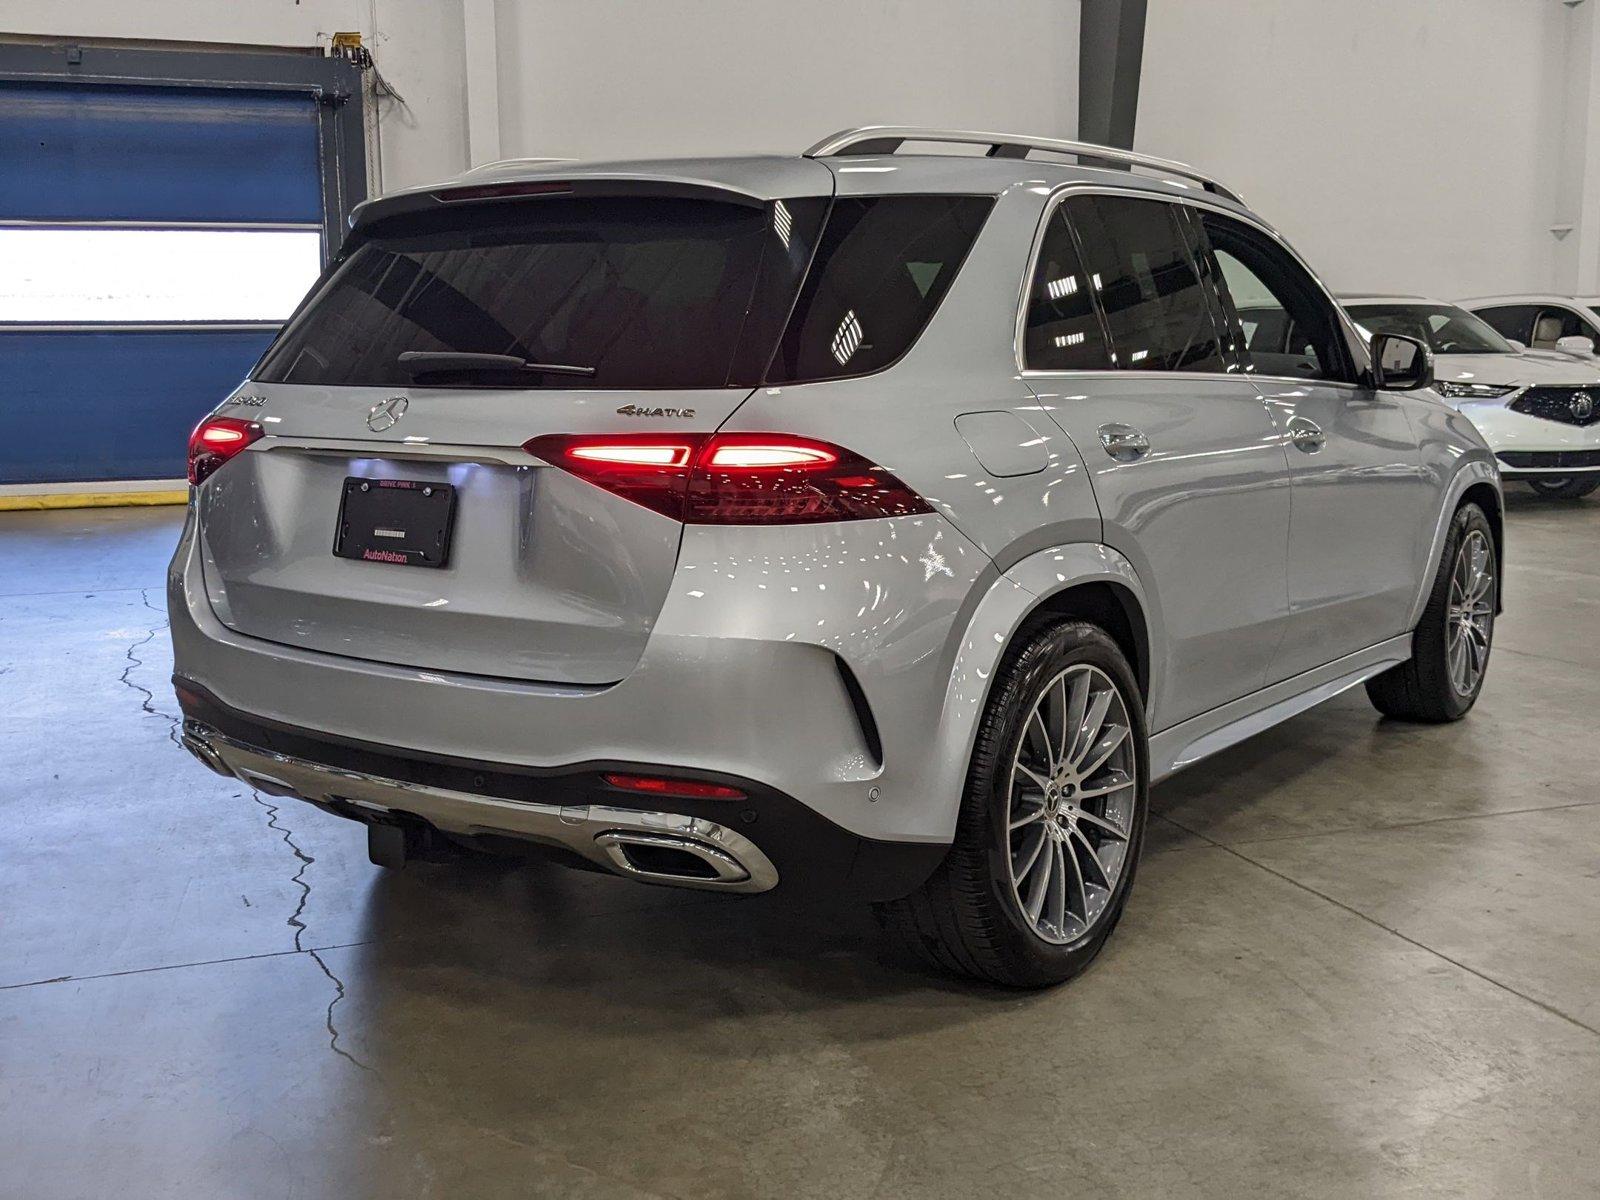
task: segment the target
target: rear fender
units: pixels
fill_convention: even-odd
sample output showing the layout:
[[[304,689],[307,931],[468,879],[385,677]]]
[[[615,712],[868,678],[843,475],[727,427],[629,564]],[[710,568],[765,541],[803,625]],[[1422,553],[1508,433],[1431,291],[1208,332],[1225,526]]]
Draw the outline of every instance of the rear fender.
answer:
[[[1159,694],[1160,674],[1165,657],[1161,620],[1131,563],[1117,551],[1099,543],[1079,543],[1040,551],[1023,558],[994,580],[974,610],[954,662],[945,696],[937,745],[947,749],[942,762],[948,777],[932,792],[947,810],[929,816],[946,837],[953,835],[979,723],[994,682],[1021,628],[1051,597],[1087,583],[1112,583],[1131,593],[1143,616],[1149,640],[1147,696]]]

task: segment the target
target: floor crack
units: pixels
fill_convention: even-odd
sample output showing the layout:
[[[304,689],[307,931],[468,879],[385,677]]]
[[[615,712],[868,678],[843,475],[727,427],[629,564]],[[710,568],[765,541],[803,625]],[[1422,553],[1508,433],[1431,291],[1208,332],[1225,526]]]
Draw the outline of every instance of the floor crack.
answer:
[[[303,916],[312,888],[304,877],[307,869],[317,860],[302,849],[294,839],[292,831],[278,821],[280,809],[254,789],[250,789],[250,798],[268,813],[267,827],[281,834],[281,838],[300,864],[291,882],[300,888],[300,894],[295,908],[285,923],[293,929],[293,943],[295,951],[305,953],[313,960],[335,989],[335,994],[330,1000],[325,1013],[325,1022],[331,1050],[364,1071],[373,1071],[372,1067],[340,1046],[340,1034],[334,1019],[334,1010],[346,996],[346,984],[330,968],[317,950],[303,946],[302,939],[307,930]]]
[[[119,676],[120,682],[141,695],[141,708],[145,714],[162,719],[168,723],[167,737],[176,745],[182,745],[179,735],[181,718],[156,707],[154,692],[132,679],[132,672],[145,665],[144,660],[136,656],[135,652],[147,645],[169,625],[163,610],[151,605],[147,589],[139,589],[143,606],[164,618],[160,623],[149,629],[145,636],[134,641],[125,652],[127,664]]]
[[[340,1034],[334,1020],[334,1010],[346,996],[346,984],[331,969],[318,951],[304,946],[303,939],[307,929],[303,916],[312,889],[304,874],[316,860],[298,845],[291,830],[278,822],[279,808],[267,800],[253,787],[249,791],[250,798],[268,813],[268,828],[277,832],[298,861],[298,869],[290,881],[301,890],[294,910],[285,923],[293,929],[293,944],[295,953],[305,953],[313,960],[335,989],[324,1015],[331,1051],[365,1071],[373,1071],[372,1067],[359,1059],[340,1045]],[[133,672],[146,664],[136,653],[170,625],[166,612],[151,603],[148,588],[139,588],[143,607],[163,617],[162,621],[130,645],[125,654],[127,664],[119,678],[124,685],[140,694],[141,708],[145,714],[165,720],[168,724],[167,736],[175,745],[182,746],[179,732],[182,721],[180,717],[156,707],[154,692],[132,679]]]

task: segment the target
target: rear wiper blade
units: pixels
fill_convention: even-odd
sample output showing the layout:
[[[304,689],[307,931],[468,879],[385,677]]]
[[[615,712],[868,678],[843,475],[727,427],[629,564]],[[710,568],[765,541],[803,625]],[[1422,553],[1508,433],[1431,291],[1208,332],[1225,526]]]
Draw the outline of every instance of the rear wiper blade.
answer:
[[[582,365],[534,362],[517,356],[488,353],[444,351],[405,351],[399,355],[397,361],[401,368],[413,376],[442,372],[511,371],[539,374],[591,377],[596,374],[596,367]]]

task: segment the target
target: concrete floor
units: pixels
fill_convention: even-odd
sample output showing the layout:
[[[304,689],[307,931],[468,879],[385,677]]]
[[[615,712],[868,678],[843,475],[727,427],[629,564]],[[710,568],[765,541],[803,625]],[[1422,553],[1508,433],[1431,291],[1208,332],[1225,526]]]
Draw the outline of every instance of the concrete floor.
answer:
[[[1595,1196],[1600,1193],[1600,787],[1595,752],[1600,696],[1600,503],[1547,506],[1513,495],[1507,601],[1486,693],[1471,719],[1447,729],[1381,724],[1358,690],[1158,788],[1151,842],[1126,919],[1096,968],[1071,986],[1043,995],[999,994],[885,963],[866,914],[651,889],[597,876],[487,865],[379,872],[365,862],[362,830],[294,802],[272,802],[208,774],[175,746],[161,577],[181,514],[172,510],[0,515],[0,1194],[43,1200],[59,1197],[904,1196]]]

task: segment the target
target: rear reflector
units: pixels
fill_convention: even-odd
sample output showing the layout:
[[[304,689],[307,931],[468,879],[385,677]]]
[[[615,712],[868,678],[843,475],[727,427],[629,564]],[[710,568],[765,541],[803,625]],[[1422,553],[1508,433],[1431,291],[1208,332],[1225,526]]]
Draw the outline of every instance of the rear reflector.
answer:
[[[728,433],[712,435],[548,435],[525,442],[526,451],[587,481],[676,520],[697,524],[795,524],[878,518],[930,512],[930,505],[889,471],[837,445],[791,435]]]
[[[611,786],[622,790],[655,795],[685,798],[742,800],[746,798],[745,793],[739,789],[719,784],[697,781],[626,774],[608,773],[603,775],[604,781]]]
[[[201,422],[192,433],[188,445],[188,479],[191,484],[198,485],[225,463],[264,434],[262,426],[255,422],[232,417],[209,417]]]

